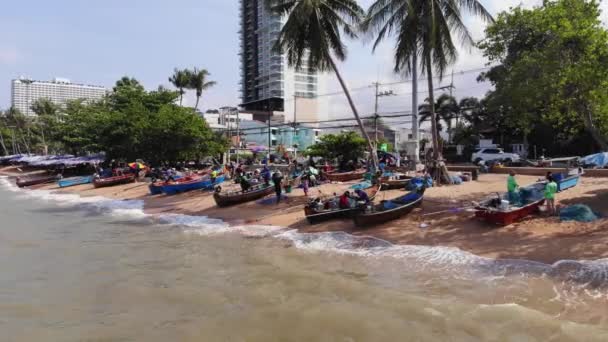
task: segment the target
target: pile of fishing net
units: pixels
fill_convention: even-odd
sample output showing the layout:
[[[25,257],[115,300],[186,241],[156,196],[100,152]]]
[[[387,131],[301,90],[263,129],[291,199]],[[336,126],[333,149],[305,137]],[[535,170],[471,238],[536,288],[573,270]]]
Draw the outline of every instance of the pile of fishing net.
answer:
[[[591,222],[596,220],[600,218],[598,214],[594,213],[589,206],[581,204],[576,204],[560,209],[560,220],[563,221]]]

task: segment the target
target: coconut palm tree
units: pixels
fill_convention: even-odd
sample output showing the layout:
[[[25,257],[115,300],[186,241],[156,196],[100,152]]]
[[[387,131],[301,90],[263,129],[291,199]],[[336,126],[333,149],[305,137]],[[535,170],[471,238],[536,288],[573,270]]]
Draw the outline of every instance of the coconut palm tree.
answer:
[[[442,131],[441,120],[446,124],[447,130],[449,137],[448,142],[451,141],[452,122],[458,115],[460,111],[459,105],[454,97],[446,94],[442,94],[437,99],[434,105],[435,111],[436,128],[438,132]],[[424,103],[419,106],[419,122],[422,123],[429,120],[433,117],[431,109],[432,108],[429,102],[429,98],[427,98]]]
[[[205,69],[200,69],[194,68],[190,75],[190,81],[189,88],[196,90],[196,99],[195,110],[198,109],[198,104],[203,92],[208,89],[217,84],[215,81],[207,81],[207,76],[210,76],[210,73]]]
[[[461,12],[464,10],[487,21],[493,20],[490,14],[478,0],[376,0],[368,10],[367,17],[363,24],[364,29],[376,36],[374,50],[384,38],[390,35],[396,36],[395,57],[395,72],[403,72],[407,75],[414,73],[419,59],[422,71],[426,73],[428,84],[429,99],[433,141],[434,159],[440,159],[436,114],[434,106],[435,102],[433,91],[433,71],[437,72],[441,78],[449,65],[455,62],[457,55],[457,48],[453,41],[453,33],[458,35],[463,45],[472,46],[473,40],[463,20]]]
[[[346,59],[347,51],[342,39],[342,34],[352,38],[357,37],[355,26],[359,25],[364,13],[363,9],[353,0],[266,0],[266,4],[271,11],[280,16],[288,16],[279,36],[274,49],[286,54],[289,66],[298,69],[306,65],[311,71],[333,71],[337,78],[346,96],[347,100],[363,136],[366,141],[371,154],[373,163],[377,166],[377,154],[368,134],[365,130],[354,102],[345,82],[336,64],[336,60],[341,61]]]
[[[184,89],[188,89],[191,83],[191,76],[192,72],[187,69],[180,70],[176,68],[174,70],[174,74],[169,78],[169,82],[171,82],[174,87],[178,88],[180,95],[180,106],[182,106],[183,95],[186,93]]]

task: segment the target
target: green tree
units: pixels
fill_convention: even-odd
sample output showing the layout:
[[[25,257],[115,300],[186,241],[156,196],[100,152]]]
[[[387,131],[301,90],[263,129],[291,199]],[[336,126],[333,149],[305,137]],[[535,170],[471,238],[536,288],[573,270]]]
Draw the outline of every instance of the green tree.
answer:
[[[355,160],[363,156],[366,144],[366,141],[359,135],[354,132],[346,132],[337,135],[331,134],[325,135],[321,137],[320,142],[310,146],[308,148],[305,152],[306,155],[313,156],[322,157],[326,159],[333,160],[337,159],[342,170],[348,161]]]
[[[279,35],[275,49],[286,53],[288,64],[296,69],[300,69],[305,65],[313,71],[333,71],[338,79],[347,99],[360,130],[367,143],[373,162],[377,166],[377,157],[372,143],[364,127],[349,90],[335,62],[334,57],[341,61],[346,59],[347,51],[342,39],[342,33],[351,38],[357,38],[355,25],[359,25],[364,13],[363,9],[353,0],[266,0],[267,4],[272,11],[278,15],[288,17]]]
[[[169,82],[171,82],[173,86],[177,88],[179,92],[179,97],[180,101],[179,102],[180,106],[182,106],[183,95],[185,94],[185,89],[187,89],[191,86],[192,73],[190,70],[186,69],[181,70],[176,68],[174,70],[174,74],[169,78]]]
[[[435,108],[435,118],[436,122],[435,126],[438,131],[442,131],[443,127],[441,121],[445,122],[450,138],[447,140],[451,141],[452,125],[453,120],[457,117],[460,110],[457,102],[455,98],[446,94],[442,94],[437,99],[433,107],[429,103],[429,98],[426,99],[424,103],[419,106],[419,122],[422,123],[432,118],[432,107]]]
[[[207,90],[212,87],[216,85],[217,82],[213,81],[207,81],[207,77],[211,74],[205,69],[199,69],[195,68],[191,73],[190,78],[191,76],[190,83],[190,88],[196,90],[196,99],[195,110],[198,110],[199,101],[202,95],[203,91]]]
[[[390,35],[396,35],[395,56],[395,72],[404,72],[407,76],[412,72],[413,66],[418,64],[418,57],[421,57],[420,65],[422,72],[426,71],[428,86],[432,130],[434,158],[439,159],[439,134],[436,126],[433,75],[434,69],[442,77],[448,66],[455,62],[457,55],[457,48],[453,41],[452,33],[457,34],[464,45],[473,45],[473,40],[463,21],[461,12],[464,10],[485,20],[492,21],[491,15],[478,0],[376,0],[369,9],[363,28],[376,36],[374,50],[383,39]]]
[[[608,31],[601,25],[599,2],[594,0],[558,0],[544,2],[543,6],[528,10],[517,8],[501,13],[495,23],[486,29],[486,37],[479,45],[491,64],[501,64],[480,76],[493,83],[495,89],[490,95],[494,107],[501,106],[506,112],[508,123],[522,131],[524,139],[539,122],[549,123],[558,130],[558,137],[567,138],[577,136],[581,130],[586,130],[603,150],[608,150],[606,138],[608,131],[608,94],[605,90],[608,85]]]

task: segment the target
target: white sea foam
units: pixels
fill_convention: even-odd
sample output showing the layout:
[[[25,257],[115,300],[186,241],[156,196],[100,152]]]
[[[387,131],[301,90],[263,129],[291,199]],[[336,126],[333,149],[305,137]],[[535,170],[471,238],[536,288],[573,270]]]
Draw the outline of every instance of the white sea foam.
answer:
[[[10,181],[8,177],[6,176],[0,176],[0,187],[4,189],[12,192],[16,192],[20,190],[19,189],[14,182]]]
[[[290,241],[296,248],[313,252],[328,252],[375,258],[387,257],[406,261],[405,265],[427,268],[442,272],[447,271],[455,276],[470,276],[471,272],[485,275],[488,279],[513,274],[524,274],[547,275],[569,282],[573,282],[594,288],[608,286],[608,259],[589,261],[581,261],[563,260],[551,265],[533,261],[501,259],[497,260],[478,256],[454,247],[399,245],[395,245],[387,241],[367,236],[356,236],[343,232],[300,233],[296,230],[273,226],[253,225],[232,226],[221,220],[200,216],[193,216],[178,214],[149,215],[144,212],[144,202],[140,200],[114,200],[102,197],[84,197],[74,194],[60,194],[45,190],[27,190],[18,192],[20,197],[33,198],[63,206],[74,206],[119,219],[143,220],[149,219],[158,224],[179,227],[186,233],[206,236],[230,233],[236,233],[250,237],[269,237]],[[18,188],[5,177],[0,177],[0,187],[17,192]]]

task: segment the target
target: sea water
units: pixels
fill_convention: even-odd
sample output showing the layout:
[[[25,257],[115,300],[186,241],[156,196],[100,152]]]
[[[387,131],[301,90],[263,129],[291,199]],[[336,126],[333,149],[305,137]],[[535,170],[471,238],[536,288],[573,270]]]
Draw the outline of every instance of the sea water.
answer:
[[[338,233],[303,234],[279,227],[253,226],[229,226],[220,220],[180,215],[146,216],[142,201],[121,201],[40,191],[18,190],[5,178],[0,179],[0,340],[5,341],[608,341],[608,262],[604,260],[588,261],[563,261],[550,265],[530,261],[485,259],[454,248],[423,246],[396,246],[381,240]]]

